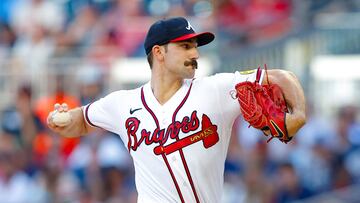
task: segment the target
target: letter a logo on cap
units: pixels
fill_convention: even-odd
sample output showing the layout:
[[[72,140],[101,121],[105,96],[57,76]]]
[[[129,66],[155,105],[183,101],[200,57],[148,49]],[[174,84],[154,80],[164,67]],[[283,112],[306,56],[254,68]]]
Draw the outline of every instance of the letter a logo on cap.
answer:
[[[186,28],[188,30],[190,30],[192,27],[189,21],[187,21],[188,25]]]

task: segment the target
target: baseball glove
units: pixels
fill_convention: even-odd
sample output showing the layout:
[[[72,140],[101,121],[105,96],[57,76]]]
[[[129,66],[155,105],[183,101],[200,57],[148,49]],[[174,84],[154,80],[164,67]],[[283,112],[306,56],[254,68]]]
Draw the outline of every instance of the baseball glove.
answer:
[[[263,85],[259,84],[262,69],[258,68],[256,82],[248,82],[248,81],[239,83],[235,86],[236,92],[236,96],[240,105],[241,111],[244,118],[250,124],[249,127],[252,126],[263,131],[266,136],[265,131],[270,131],[271,137],[268,142],[275,137],[284,143],[288,143],[291,139],[288,134],[285,121],[286,119],[286,114],[288,111],[287,105],[280,87],[275,84],[271,84]],[[266,65],[265,68],[265,73],[267,77]]]

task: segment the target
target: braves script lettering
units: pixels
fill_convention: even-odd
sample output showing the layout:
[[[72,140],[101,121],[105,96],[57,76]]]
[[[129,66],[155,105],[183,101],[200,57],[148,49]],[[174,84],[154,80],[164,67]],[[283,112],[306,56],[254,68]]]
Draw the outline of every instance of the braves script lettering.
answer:
[[[136,151],[139,146],[140,146],[144,141],[146,145],[150,145],[154,143],[164,144],[169,137],[173,139],[177,138],[180,132],[186,133],[194,131],[199,128],[199,119],[196,115],[197,111],[193,111],[190,117],[186,116],[183,118],[181,122],[177,121],[172,123],[165,129],[160,129],[156,128],[153,132],[143,129],[140,132],[140,139],[137,138],[137,134],[139,130],[140,120],[135,117],[131,117],[126,120],[125,125],[127,130],[128,138],[128,149],[130,153],[130,150]]]

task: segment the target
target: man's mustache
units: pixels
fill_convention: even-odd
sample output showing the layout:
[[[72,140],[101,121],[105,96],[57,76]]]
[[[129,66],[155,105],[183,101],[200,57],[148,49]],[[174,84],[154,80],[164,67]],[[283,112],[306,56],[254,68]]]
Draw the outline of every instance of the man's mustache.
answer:
[[[196,60],[188,60],[190,61],[185,61],[184,64],[185,66],[189,66],[192,65],[196,70],[198,66],[198,64]]]

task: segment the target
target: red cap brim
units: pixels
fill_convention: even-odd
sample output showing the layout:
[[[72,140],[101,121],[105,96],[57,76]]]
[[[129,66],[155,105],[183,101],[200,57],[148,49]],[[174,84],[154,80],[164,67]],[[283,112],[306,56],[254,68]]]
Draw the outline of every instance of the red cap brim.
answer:
[[[213,33],[209,32],[205,32],[201,33],[193,33],[184,35],[180,37],[174,39],[169,42],[175,42],[184,41],[189,39],[196,38],[197,40],[198,46],[202,46],[207,44],[213,41],[215,37],[215,35]]]

